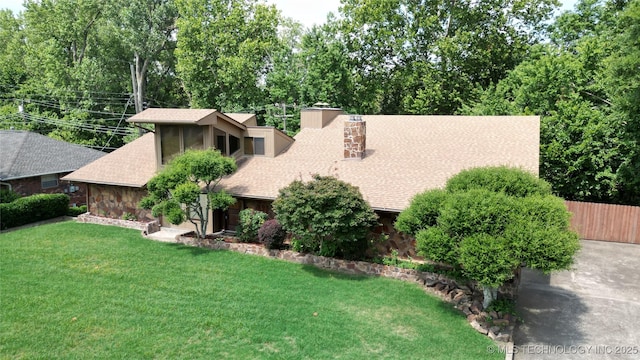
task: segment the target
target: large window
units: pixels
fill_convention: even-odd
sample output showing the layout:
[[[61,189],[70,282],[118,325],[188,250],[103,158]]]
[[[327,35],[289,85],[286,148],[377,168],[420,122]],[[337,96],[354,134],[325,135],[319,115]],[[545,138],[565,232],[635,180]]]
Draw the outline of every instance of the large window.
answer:
[[[252,137],[244,137],[245,151],[245,155],[265,155],[265,145],[264,138]]]
[[[185,150],[189,149],[200,150],[204,149],[204,134],[203,127],[199,126],[184,126],[183,129],[183,136],[184,148]]]
[[[58,178],[57,174],[51,174],[49,175],[45,175],[41,176],[41,187],[44,189],[57,187],[58,185]]]
[[[165,164],[178,155],[188,149],[204,149],[204,131],[203,127],[195,125],[191,126],[164,125],[160,127],[162,164]]]
[[[161,143],[162,164],[166,164],[177,155],[181,153],[180,136],[180,127],[178,126],[168,125],[170,126],[164,126],[160,127]]]
[[[240,139],[232,135],[229,135],[229,154],[233,154],[234,153],[240,149]]]

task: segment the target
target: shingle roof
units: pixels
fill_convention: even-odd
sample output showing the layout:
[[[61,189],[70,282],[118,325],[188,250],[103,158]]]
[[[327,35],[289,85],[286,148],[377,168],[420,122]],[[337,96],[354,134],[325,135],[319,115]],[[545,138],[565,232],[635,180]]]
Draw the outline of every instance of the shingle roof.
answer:
[[[400,211],[407,206],[414,195],[427,189],[443,187],[449,177],[466,168],[491,165],[506,165],[520,167],[537,175],[539,164],[539,117],[517,117],[513,116],[495,117],[433,116],[362,116],[366,123],[366,157],[362,160],[343,160],[343,125],[349,115],[342,115],[335,119],[323,129],[304,129],[295,137],[296,141],[287,151],[275,158],[251,157],[241,164],[237,172],[222,181],[221,185],[236,196],[271,199],[277,197],[279,189],[296,179],[310,180],[312,174],[331,175],[359,187],[365,199],[375,208],[381,210]]]
[[[154,133],[148,133],[116,150],[108,155],[97,160],[62,178],[64,180],[99,184],[116,185],[134,187],[143,187],[153,176],[156,171],[155,142]]]
[[[148,123],[174,123],[195,124],[211,115],[215,114],[217,111],[214,109],[187,109],[165,108],[149,108],[140,113],[137,114],[128,119],[127,122]]]
[[[81,146],[57,140],[32,132],[12,130],[0,130],[0,180],[7,180],[73,171],[97,159],[103,157],[106,153]]]

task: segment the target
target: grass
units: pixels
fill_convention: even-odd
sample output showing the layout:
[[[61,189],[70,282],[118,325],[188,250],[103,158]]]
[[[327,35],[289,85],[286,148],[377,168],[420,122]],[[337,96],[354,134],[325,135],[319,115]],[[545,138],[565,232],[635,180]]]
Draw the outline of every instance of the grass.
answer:
[[[360,359],[365,358],[388,359],[496,359],[504,356],[488,353],[486,348],[494,343],[470,327],[462,315],[413,284],[383,278],[346,276],[288,262],[223,251],[211,251],[172,244],[157,243],[142,238],[138,231],[97,225],[63,222],[0,234],[0,358],[51,359],[69,358],[164,359]]]

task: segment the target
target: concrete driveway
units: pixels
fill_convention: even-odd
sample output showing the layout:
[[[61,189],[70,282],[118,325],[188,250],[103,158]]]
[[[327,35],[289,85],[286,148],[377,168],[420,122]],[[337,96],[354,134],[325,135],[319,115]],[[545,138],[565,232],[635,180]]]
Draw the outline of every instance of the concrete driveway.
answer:
[[[517,309],[524,322],[517,327],[514,336],[514,356],[515,360],[536,359],[640,359],[640,245],[592,241],[581,241],[582,248],[578,254],[572,270],[553,274],[549,276],[529,270],[523,272],[517,303]]]

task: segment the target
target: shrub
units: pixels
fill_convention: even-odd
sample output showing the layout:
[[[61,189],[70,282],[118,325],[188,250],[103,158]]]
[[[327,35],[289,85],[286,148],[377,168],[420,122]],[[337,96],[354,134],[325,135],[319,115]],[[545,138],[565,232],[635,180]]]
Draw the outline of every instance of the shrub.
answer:
[[[377,223],[377,216],[369,205],[363,198],[358,188],[333,177],[326,177],[315,175],[312,181],[305,183],[301,181],[295,181],[279,191],[279,195],[272,205],[278,220],[286,230],[294,236],[292,244],[293,248],[323,256],[337,256],[353,259],[363,258],[371,243],[370,232]]]
[[[279,222],[275,219],[271,219],[264,222],[260,228],[258,232],[258,237],[259,241],[263,244],[269,249],[277,249],[281,248],[283,244],[286,237],[286,232]]]
[[[396,229],[410,235],[415,236],[419,231],[431,226],[435,226],[439,213],[441,207],[448,195],[444,190],[438,189],[434,189],[417,195],[413,198],[410,206],[398,216],[395,225]]]
[[[465,191],[473,189],[483,189],[495,192],[501,192],[511,196],[520,197],[524,197],[534,195],[551,195],[551,185],[547,182],[524,170],[502,166],[500,167],[484,167],[465,170],[452,177],[447,181],[446,188],[447,192]]]
[[[79,206],[70,207],[67,212],[68,217],[69,216],[76,217],[87,212],[87,205],[83,205],[78,207]]]
[[[20,198],[19,194],[11,190],[5,189],[0,189],[0,203],[10,203]]]
[[[239,212],[239,223],[237,229],[236,229],[238,237],[241,242],[255,242],[258,237],[258,232],[261,227],[268,217],[266,213],[252,209],[245,209]]]
[[[66,215],[69,208],[69,197],[64,194],[37,194],[31,196],[20,198],[8,204],[0,204],[0,212],[2,216],[0,220],[0,228],[5,229]]]

